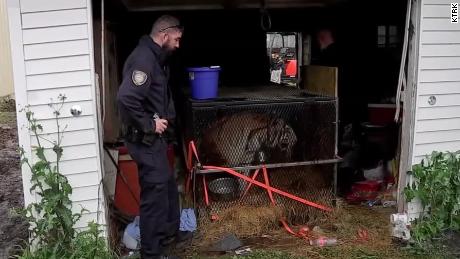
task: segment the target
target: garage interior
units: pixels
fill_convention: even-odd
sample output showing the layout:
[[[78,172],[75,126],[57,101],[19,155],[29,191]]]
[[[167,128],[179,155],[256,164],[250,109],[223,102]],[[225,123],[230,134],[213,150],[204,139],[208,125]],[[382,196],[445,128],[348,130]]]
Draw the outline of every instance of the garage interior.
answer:
[[[99,80],[100,103],[104,132],[105,155],[104,162],[107,179],[108,195],[113,202],[112,207],[123,223],[129,223],[135,215],[139,189],[137,182],[136,169],[123,146],[120,121],[116,104],[116,94],[122,77],[121,73],[124,62],[142,35],[148,34],[155,19],[164,14],[170,14],[179,18],[185,29],[180,49],[170,58],[171,78],[170,84],[178,113],[177,143],[170,152],[181,188],[184,188],[184,179],[187,173],[186,167],[187,137],[179,133],[188,131],[187,117],[190,108],[188,101],[190,96],[187,67],[201,67],[218,66],[222,68],[219,83],[221,98],[225,93],[231,96],[244,96],[249,89],[269,85],[278,89],[306,89],[308,80],[325,80],[319,77],[306,78],[307,73],[322,74],[321,70],[315,70],[316,66],[321,65],[321,50],[316,38],[318,31],[329,29],[335,37],[337,72],[329,73],[329,81],[337,82],[338,100],[338,118],[329,118],[338,120],[337,134],[328,132],[337,151],[334,155],[341,162],[322,165],[306,165],[290,168],[288,172],[302,176],[301,189],[316,186],[318,177],[328,184],[323,187],[337,190],[325,204],[333,205],[335,194],[344,198],[350,194],[354,183],[366,180],[363,171],[374,173],[381,169],[385,171],[385,178],[379,179],[394,186],[397,182],[400,124],[393,122],[395,111],[395,101],[403,46],[406,9],[406,1],[317,0],[215,1],[202,0],[180,1],[117,0],[113,1],[93,1],[93,25],[96,72]],[[271,81],[271,72],[277,60],[283,63],[280,83]],[[202,186],[198,184],[194,205],[200,208],[206,207],[201,196]],[[299,224],[313,217],[292,217],[291,223]],[[205,213],[207,217],[215,211],[211,209],[198,210],[199,217]],[[320,198],[313,196],[303,195],[313,201]],[[310,208],[300,213],[315,214]],[[102,33],[105,37],[101,45]],[[338,173],[335,179],[334,170]]]

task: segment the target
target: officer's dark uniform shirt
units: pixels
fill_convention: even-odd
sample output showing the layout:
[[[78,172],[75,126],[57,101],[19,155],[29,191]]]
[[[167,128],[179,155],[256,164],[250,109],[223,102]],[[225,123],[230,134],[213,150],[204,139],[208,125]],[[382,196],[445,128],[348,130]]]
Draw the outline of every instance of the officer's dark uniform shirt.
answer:
[[[175,118],[175,111],[168,85],[169,71],[166,62],[167,55],[163,49],[153,41],[150,37],[146,35],[141,38],[138,45],[126,60],[123,70],[123,80],[118,93],[118,100],[119,108],[122,120],[126,126],[130,126],[147,135],[155,135],[155,125],[153,117],[155,113],[172,123]]]
[[[159,117],[168,120],[168,130],[170,130],[176,115],[170,90],[168,86],[169,72],[166,62],[167,55],[165,51],[148,36],[143,36],[140,40],[138,45],[126,60],[123,70],[123,80],[119,88],[117,99],[120,113],[124,126],[129,129],[128,132],[135,132],[136,138],[127,138],[128,149],[131,155],[142,169],[140,172],[140,177],[149,182],[164,182],[168,180],[169,174],[169,169],[167,159],[167,141],[165,136],[166,132],[161,136],[155,133],[155,128],[154,115],[157,113]]]

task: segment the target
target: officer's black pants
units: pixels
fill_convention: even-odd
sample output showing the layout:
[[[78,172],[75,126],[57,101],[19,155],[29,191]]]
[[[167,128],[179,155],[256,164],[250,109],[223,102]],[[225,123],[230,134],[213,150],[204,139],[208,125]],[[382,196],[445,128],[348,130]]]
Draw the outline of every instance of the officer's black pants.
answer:
[[[142,258],[153,258],[163,253],[163,249],[161,242],[163,239],[176,235],[179,227],[179,206],[177,186],[173,177],[171,176],[169,181],[165,183],[155,183],[141,182],[141,197],[140,218],[141,246]]]
[[[169,167],[167,156],[167,145],[160,143],[152,147],[147,147],[141,144],[137,144],[127,143],[128,148],[131,155],[138,165],[139,179],[141,190],[140,219],[141,249],[141,255],[143,259],[152,258],[158,258],[163,252],[162,241],[177,234],[179,228],[180,214],[178,189],[173,175]]]

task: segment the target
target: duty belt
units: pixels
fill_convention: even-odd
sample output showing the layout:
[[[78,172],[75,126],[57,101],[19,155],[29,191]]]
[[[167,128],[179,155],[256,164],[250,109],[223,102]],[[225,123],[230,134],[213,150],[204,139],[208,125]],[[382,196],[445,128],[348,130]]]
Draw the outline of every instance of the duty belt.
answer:
[[[123,134],[126,140],[126,141],[136,143],[142,143],[151,146],[157,138],[157,134],[146,134],[143,132],[132,126],[127,126],[126,129],[125,133]]]

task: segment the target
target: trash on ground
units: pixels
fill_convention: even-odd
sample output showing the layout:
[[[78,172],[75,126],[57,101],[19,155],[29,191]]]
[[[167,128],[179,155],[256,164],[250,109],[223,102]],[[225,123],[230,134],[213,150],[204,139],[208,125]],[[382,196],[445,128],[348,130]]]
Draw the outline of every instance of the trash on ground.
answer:
[[[347,195],[346,200],[351,204],[361,204],[368,207],[380,206],[387,207],[392,207],[396,206],[397,190],[396,186],[389,182],[387,186],[384,181],[362,181],[355,183],[352,187],[351,193]]]
[[[238,255],[242,256],[247,255],[251,253],[252,253],[252,251],[250,247],[242,247],[242,248],[235,250],[235,254]]]
[[[312,228],[313,233],[318,234],[324,234],[324,232],[319,226],[315,226],[314,228],[313,226],[313,230]]]
[[[217,252],[222,252],[233,251],[243,246],[242,242],[233,234],[229,234],[225,236],[211,247],[210,251]]]
[[[385,201],[382,203],[383,207],[395,207],[397,203],[396,201]]]
[[[192,232],[196,231],[197,227],[197,222],[194,210],[191,208],[187,208],[189,209],[184,209],[181,211],[180,222],[180,226],[179,230],[181,231],[188,232]]]
[[[358,241],[364,242],[369,241],[369,234],[368,230],[360,228],[357,232]]]
[[[346,197],[347,201],[350,203],[358,203],[376,200],[377,197],[381,188],[381,183],[376,181],[362,181],[360,182],[356,182],[352,187],[351,193]]]
[[[140,235],[139,220],[139,216],[137,216],[132,223],[128,224],[124,232],[124,233],[122,241],[126,248],[133,250],[138,250],[140,247]]]
[[[392,225],[391,234],[393,237],[408,241],[410,238],[410,229],[409,231],[410,223],[407,214],[399,213],[395,214],[390,215],[390,221]]]
[[[337,245],[337,239],[333,238],[321,237],[320,238],[312,240],[310,240],[310,245],[315,246],[321,247],[328,246],[332,246]]]

